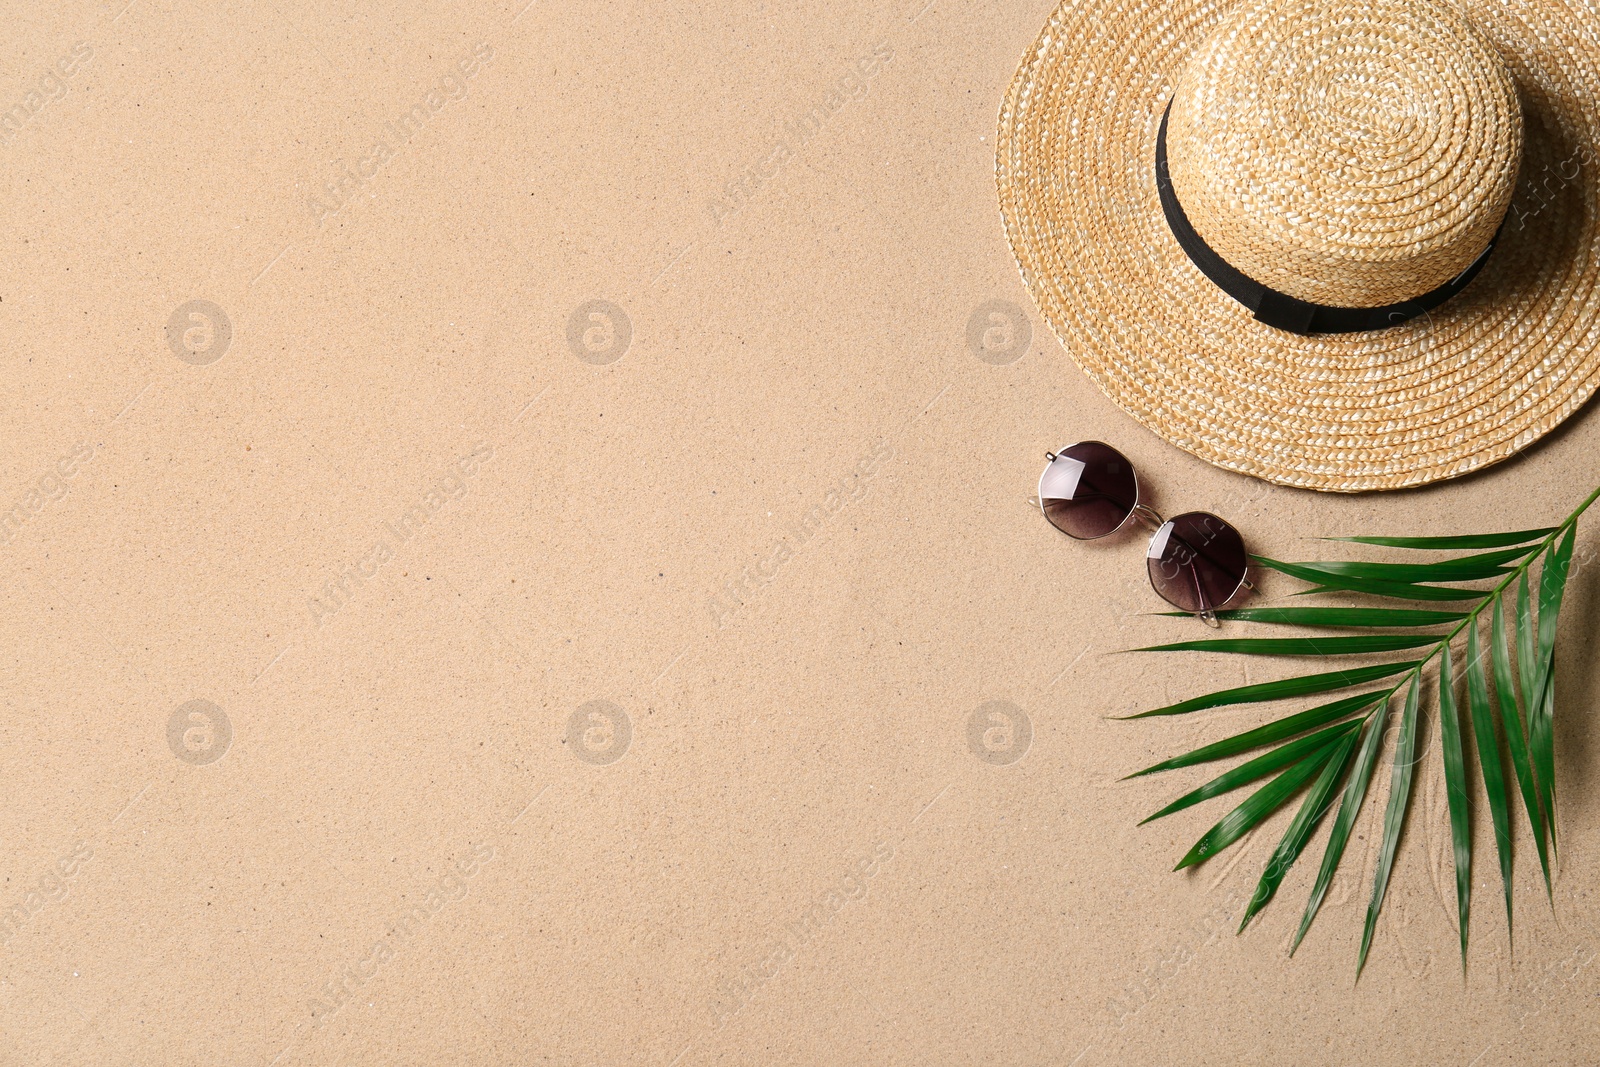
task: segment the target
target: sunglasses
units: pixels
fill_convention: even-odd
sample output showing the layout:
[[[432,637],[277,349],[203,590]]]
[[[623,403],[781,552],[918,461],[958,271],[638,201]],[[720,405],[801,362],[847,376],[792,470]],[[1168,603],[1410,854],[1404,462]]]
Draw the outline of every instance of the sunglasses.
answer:
[[[1167,520],[1140,502],[1138,481],[1131,463],[1120,452],[1102,442],[1081,442],[1047,455],[1049,462],[1039,482],[1038,503],[1046,518],[1060,531],[1082,541],[1115,534],[1133,519],[1153,531],[1147,552],[1147,568],[1152,587],[1165,601],[1213,626],[1219,626],[1215,613],[1245,589],[1254,590],[1247,577],[1248,555],[1239,531],[1223,520],[1206,512],[1188,512]]]

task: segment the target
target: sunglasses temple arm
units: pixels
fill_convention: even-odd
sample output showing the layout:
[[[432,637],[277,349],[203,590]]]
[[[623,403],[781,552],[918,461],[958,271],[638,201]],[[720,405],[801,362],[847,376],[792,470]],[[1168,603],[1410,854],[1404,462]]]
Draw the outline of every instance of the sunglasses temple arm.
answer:
[[[1220,623],[1199,579],[1198,570],[1192,565],[1188,565],[1187,569],[1191,577],[1201,610],[1195,613],[1196,617],[1210,627],[1215,628],[1220,628]]]

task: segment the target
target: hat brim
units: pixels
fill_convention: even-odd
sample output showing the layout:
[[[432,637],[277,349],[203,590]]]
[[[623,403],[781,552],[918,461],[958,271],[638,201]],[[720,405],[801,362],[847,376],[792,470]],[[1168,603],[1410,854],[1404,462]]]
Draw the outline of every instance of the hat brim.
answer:
[[[1189,55],[1234,5],[1232,0],[1063,0],[1025,57],[1001,108],[997,141],[997,184],[1007,235],[1023,278],[1040,310],[1075,361],[1116,404],[1164,439],[1214,464],[1286,485],[1345,493],[1417,486],[1487,467],[1527,448],[1582,406],[1600,385],[1600,47],[1581,2],[1468,2],[1465,12],[1499,50],[1520,89],[1526,134],[1522,174],[1498,244],[1476,280],[1446,304],[1403,325],[1365,333],[1303,337],[1266,327],[1209,281],[1187,258],[1163,219],[1153,167],[1161,114]]]

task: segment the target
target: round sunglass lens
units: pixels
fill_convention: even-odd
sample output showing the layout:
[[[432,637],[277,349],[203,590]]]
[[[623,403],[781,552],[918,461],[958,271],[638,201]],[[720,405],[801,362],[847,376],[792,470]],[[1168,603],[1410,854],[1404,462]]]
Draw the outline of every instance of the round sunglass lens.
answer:
[[[1120,452],[1100,442],[1081,442],[1061,451],[1045,470],[1041,478],[1038,495],[1045,515],[1062,532],[1079,539],[1092,539],[1107,535],[1119,528],[1132,513],[1137,500],[1137,484],[1132,466]]]
[[[1241,535],[1228,523],[1209,513],[1193,512],[1179,515],[1165,523],[1152,538],[1147,556],[1150,580],[1157,593],[1180,610],[1197,614],[1220,609],[1238,592],[1247,576],[1248,557]]]

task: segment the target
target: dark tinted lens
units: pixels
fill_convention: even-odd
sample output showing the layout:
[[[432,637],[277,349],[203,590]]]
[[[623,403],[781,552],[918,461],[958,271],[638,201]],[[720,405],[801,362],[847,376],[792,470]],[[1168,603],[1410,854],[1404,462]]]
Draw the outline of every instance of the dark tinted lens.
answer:
[[[1046,469],[1041,479],[1038,495],[1047,518],[1059,529],[1075,538],[1090,539],[1104,536],[1119,528],[1132,512],[1137,499],[1137,486],[1132,466],[1118,451],[1100,442],[1083,442],[1062,450]]]
[[[1246,575],[1248,561],[1243,539],[1232,526],[1213,515],[1195,512],[1180,515],[1163,525],[1151,541],[1147,562],[1152,585],[1162,597],[1182,610],[1195,613],[1219,609],[1238,591]]]

